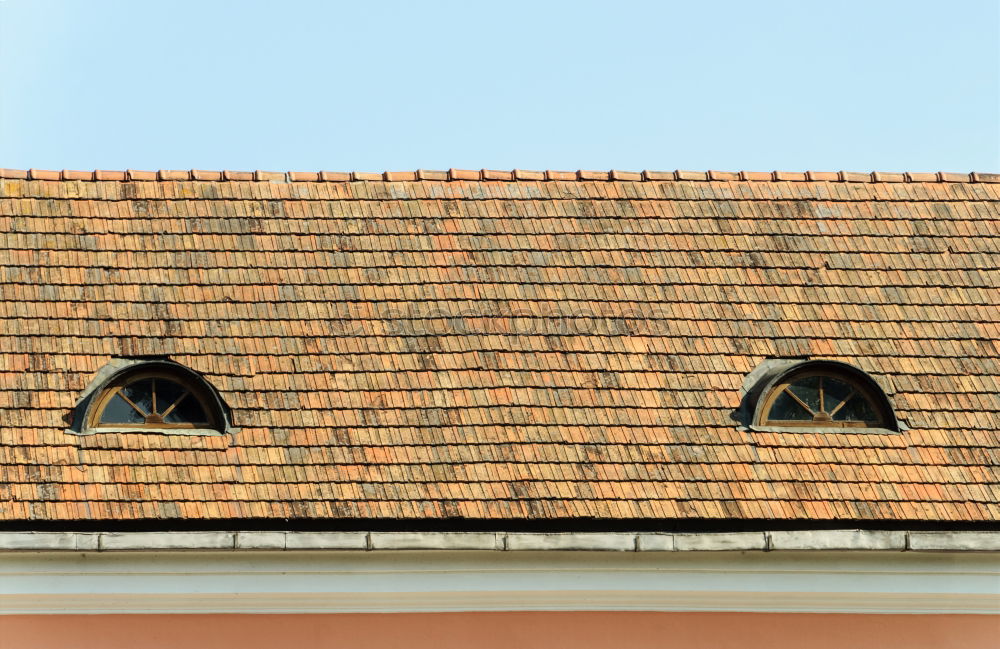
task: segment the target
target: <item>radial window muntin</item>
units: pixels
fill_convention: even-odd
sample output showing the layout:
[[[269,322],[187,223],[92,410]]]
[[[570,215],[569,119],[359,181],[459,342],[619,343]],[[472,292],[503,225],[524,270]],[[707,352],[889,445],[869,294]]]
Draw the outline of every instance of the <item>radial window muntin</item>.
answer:
[[[791,373],[772,386],[765,396],[759,409],[758,425],[784,427],[839,428],[894,428],[892,416],[888,413],[885,397],[874,387],[865,386],[861,381],[845,372],[840,372],[827,369],[813,369]],[[779,416],[791,412],[796,417]]]
[[[219,430],[220,423],[214,414],[215,410],[203,387],[186,377],[174,372],[149,370],[129,373],[117,378],[106,385],[92,407],[87,428],[96,429],[208,429]],[[109,412],[110,407],[116,409],[114,414]],[[141,398],[148,391],[148,399]]]

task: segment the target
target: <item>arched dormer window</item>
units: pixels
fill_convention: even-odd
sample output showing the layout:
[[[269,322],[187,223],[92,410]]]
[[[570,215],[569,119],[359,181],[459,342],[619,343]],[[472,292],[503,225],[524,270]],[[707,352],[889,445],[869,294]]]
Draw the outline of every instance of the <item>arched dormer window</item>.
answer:
[[[119,360],[102,369],[78,406],[79,423],[71,432],[86,434],[106,432],[155,432],[167,434],[220,434],[228,430],[227,410],[213,387],[197,372],[169,360],[139,361],[125,361]]]
[[[106,388],[94,410],[90,424],[92,428],[107,427],[152,428],[214,428],[218,425],[209,414],[211,409],[197,386],[182,377],[159,371],[147,371],[128,376]]]
[[[847,364],[830,361],[806,361],[787,367],[780,373],[771,377],[760,391],[753,421],[756,427],[769,428],[858,428],[899,430],[895,415],[886,395],[874,380],[861,370]]]

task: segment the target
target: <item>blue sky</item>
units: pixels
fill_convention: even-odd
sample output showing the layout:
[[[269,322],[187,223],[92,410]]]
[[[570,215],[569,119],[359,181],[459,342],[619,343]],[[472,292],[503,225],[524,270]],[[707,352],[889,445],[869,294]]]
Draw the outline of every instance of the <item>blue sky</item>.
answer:
[[[995,0],[909,0],[633,2],[433,2],[257,1],[0,0],[0,166],[15,168],[124,169],[406,170],[420,168],[823,170],[1000,171],[1000,4]]]

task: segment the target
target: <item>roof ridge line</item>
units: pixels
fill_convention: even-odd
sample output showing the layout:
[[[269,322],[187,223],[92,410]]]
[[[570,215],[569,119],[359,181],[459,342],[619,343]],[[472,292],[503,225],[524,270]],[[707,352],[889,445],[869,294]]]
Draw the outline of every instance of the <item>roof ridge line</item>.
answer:
[[[708,170],[704,171],[639,171],[555,171],[465,169],[368,172],[338,172],[326,171],[310,172],[176,170],[143,171],[137,170],[32,170],[0,169],[0,179],[62,181],[248,181],[286,183],[291,182],[359,182],[474,181],[608,181],[631,182],[656,181],[732,181],[777,182],[934,183],[1000,183],[1000,173],[904,172],[831,172],[809,171],[799,172],[777,171],[765,172]]]

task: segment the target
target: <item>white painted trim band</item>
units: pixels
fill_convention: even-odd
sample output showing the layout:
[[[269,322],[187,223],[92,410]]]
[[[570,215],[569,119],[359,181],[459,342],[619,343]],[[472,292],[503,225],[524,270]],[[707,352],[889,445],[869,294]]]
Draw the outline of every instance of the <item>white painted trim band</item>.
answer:
[[[1000,599],[994,596],[970,595],[929,596],[921,594],[889,593],[872,595],[796,593],[762,595],[758,592],[657,592],[557,591],[543,593],[518,591],[498,593],[470,592],[385,594],[381,593],[320,594],[298,593],[277,596],[214,594],[100,596],[30,595],[8,600],[0,594],[0,615],[121,614],[195,614],[218,613],[267,614],[499,612],[504,611],[613,611],[906,614],[1000,614]]]
[[[305,551],[19,552],[0,553],[0,614],[133,613],[282,613],[607,610],[886,613],[1000,613],[1000,561],[996,554],[867,551],[663,552],[567,551],[548,549],[541,551]]]
[[[784,550],[807,551],[905,551],[1000,552],[1000,531],[950,532],[859,530],[807,530],[721,533],[639,533],[627,532],[587,533],[459,532],[305,532],[281,531],[139,532],[0,532],[0,551],[64,551],[81,552],[192,550],[360,550],[476,550],[509,551],[545,550],[669,552],[700,551],[763,551]]]

